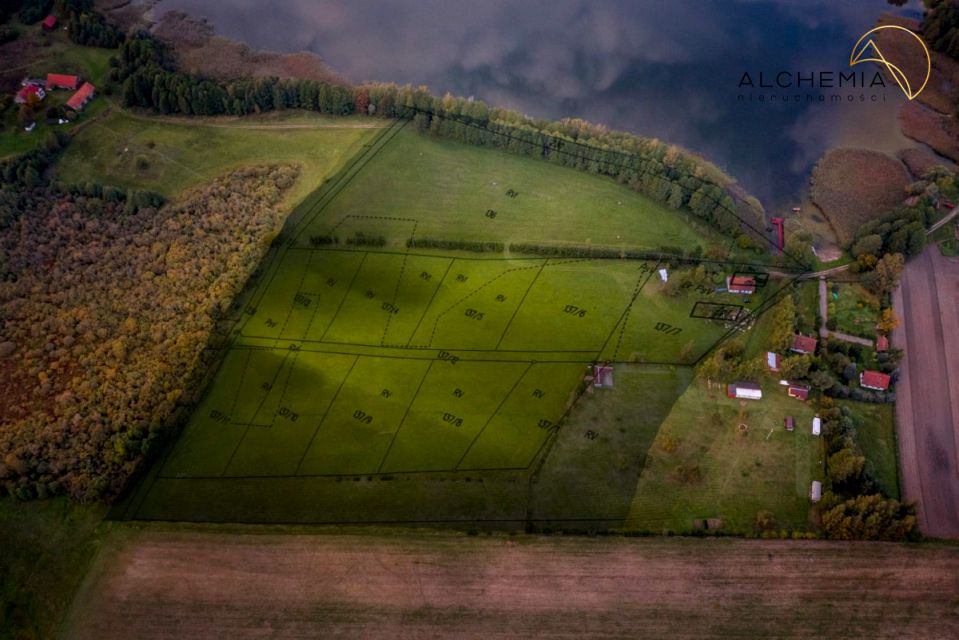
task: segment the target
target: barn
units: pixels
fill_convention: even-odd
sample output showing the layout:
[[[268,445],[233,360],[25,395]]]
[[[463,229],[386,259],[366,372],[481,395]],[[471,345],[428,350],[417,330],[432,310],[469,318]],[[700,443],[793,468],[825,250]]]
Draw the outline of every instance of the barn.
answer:
[[[87,82],[83,84],[79,90],[67,101],[66,105],[70,108],[76,111],[82,110],[95,96],[95,89],[93,85]]]
[[[889,375],[874,371],[866,370],[860,374],[859,382],[861,387],[879,391],[886,391],[890,385],[891,379]]]
[[[758,400],[762,398],[762,391],[760,385],[752,382],[738,382],[727,385],[727,397],[732,398]]]
[[[52,73],[47,75],[46,82],[46,86],[48,90],[61,89],[75,90],[78,88],[80,81],[79,77],[75,75],[59,74],[54,74]]]

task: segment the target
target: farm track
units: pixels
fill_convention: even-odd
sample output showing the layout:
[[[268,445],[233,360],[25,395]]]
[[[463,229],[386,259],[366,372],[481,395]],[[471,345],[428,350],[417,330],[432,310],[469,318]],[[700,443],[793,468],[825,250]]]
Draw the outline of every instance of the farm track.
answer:
[[[954,638],[959,636],[959,548],[886,544],[677,539],[481,537],[425,532],[344,533],[312,535],[129,528],[115,532],[95,562],[66,622],[63,636],[78,640],[205,638],[485,638],[706,638]]]
[[[896,412],[904,499],[917,502],[921,530],[928,536],[959,538],[959,361],[959,263],[940,256],[936,247],[929,247],[923,255],[908,263],[903,273],[901,285],[893,296],[894,310],[903,322],[893,333],[893,344],[905,350],[897,392]]]

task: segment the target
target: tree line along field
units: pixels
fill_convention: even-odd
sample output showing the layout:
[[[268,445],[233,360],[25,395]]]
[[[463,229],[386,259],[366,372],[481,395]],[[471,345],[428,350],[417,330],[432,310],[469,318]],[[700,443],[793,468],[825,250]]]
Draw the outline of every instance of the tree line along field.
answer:
[[[687,213],[672,210],[614,181],[530,158],[417,134],[412,127],[406,127],[369,161],[362,180],[349,183],[314,222],[298,233],[297,243],[305,247],[313,236],[336,235],[343,243],[357,232],[381,236],[392,244],[401,245],[409,239],[411,228],[404,221],[416,220],[415,237],[447,240],[542,243],[654,249],[673,247],[684,251],[698,244],[705,250],[714,245],[726,247],[730,242]]]
[[[175,445],[122,509],[126,518],[320,522],[330,521],[523,520],[527,506],[527,482],[549,451],[549,444],[585,384],[593,361],[656,363],[687,368],[765,300],[761,290],[749,300],[716,291],[739,266],[722,264],[676,265],[664,260],[558,258],[422,249],[414,244],[418,235],[444,239],[458,217],[449,207],[476,207],[480,225],[459,232],[464,240],[529,239],[511,234],[542,233],[533,240],[576,241],[579,233],[606,207],[634,248],[699,234],[673,211],[663,210],[611,181],[493,151],[427,139],[397,128],[377,135],[364,150],[294,212],[268,260],[236,305],[236,328],[215,379]],[[512,202],[529,202],[524,213],[555,221],[549,233],[523,221],[496,227],[504,218],[485,216],[473,187],[492,184]],[[405,177],[403,172],[422,152],[435,173],[448,158],[466,186],[450,180],[441,190],[427,184],[428,171]],[[383,243],[318,245],[303,238],[344,232],[343,238],[383,234]],[[670,375],[664,385],[662,418],[678,393]],[[716,320],[693,310],[723,307],[732,315]],[[611,519],[622,521],[630,495],[618,498]],[[461,167],[456,156],[491,156]],[[423,195],[423,188],[447,197],[438,203]],[[644,393],[658,396],[656,375]],[[548,485],[543,485],[543,505],[549,504]]]

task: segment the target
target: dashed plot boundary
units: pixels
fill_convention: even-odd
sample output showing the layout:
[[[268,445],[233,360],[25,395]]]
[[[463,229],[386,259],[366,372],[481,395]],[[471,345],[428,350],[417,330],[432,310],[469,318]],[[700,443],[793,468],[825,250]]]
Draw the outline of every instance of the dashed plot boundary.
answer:
[[[612,358],[603,359],[611,364],[631,362],[619,360],[619,354],[633,307],[658,269],[671,257],[661,256],[655,261],[643,258],[615,258],[593,257],[563,259],[540,257],[511,257],[477,258],[446,255],[442,253],[418,253],[353,249],[349,250],[320,247],[303,249],[312,252],[329,252],[344,251],[362,256],[332,317],[319,338],[286,338],[281,335],[270,337],[246,332],[250,318],[246,318],[231,339],[230,347],[237,345],[239,340],[272,340],[274,344],[288,343],[296,346],[308,344],[427,351],[441,349],[452,351],[500,353],[506,351],[499,348],[542,273],[550,267],[589,262],[607,262],[611,263],[642,262],[635,290],[626,298],[622,311],[602,345],[597,349],[564,350],[559,348],[547,349],[511,350],[518,353],[560,354],[565,353],[594,353],[597,362],[615,337],[616,342]],[[396,305],[408,257],[413,256],[450,261],[429,298],[409,339],[403,344],[391,344],[386,341],[392,314],[385,314],[383,338],[377,343],[354,341],[331,341],[325,339],[355,287],[356,281],[369,255],[386,255],[401,258],[390,304]],[[526,288],[493,348],[461,348],[456,345],[434,345],[438,328],[445,317],[475,295],[510,273],[538,269],[537,274]],[[761,315],[774,302],[780,299],[783,291],[802,279],[802,274],[795,274],[778,289],[767,297],[757,309],[749,310],[741,305],[700,300],[693,303],[689,318],[727,322],[731,325],[728,331],[697,354],[693,362],[677,358],[649,363],[682,365],[699,363],[716,348]],[[532,265],[508,267],[475,287],[431,318],[435,298],[458,260],[478,260],[489,263],[502,262],[531,261]],[[423,344],[413,344],[416,334],[428,317],[432,323],[429,339]],[[709,307],[737,309],[735,317],[709,315]],[[690,260],[687,264],[707,263],[713,265],[728,265],[731,273],[748,273],[735,268],[741,264]],[[769,281],[770,273],[753,269],[747,272],[765,286]],[[397,219],[415,223],[413,219]],[[313,258],[307,261],[307,270]]]

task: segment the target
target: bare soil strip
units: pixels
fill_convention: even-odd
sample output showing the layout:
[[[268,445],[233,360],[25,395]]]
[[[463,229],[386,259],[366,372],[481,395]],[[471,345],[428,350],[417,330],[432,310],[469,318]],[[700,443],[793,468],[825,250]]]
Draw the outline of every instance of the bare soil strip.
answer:
[[[959,262],[943,258],[936,247],[930,247],[923,255],[909,263],[903,273],[901,286],[894,296],[894,307],[903,324],[893,332],[893,343],[906,351],[897,388],[897,418],[900,456],[905,500],[916,501],[919,507],[920,529],[928,536],[959,538],[959,361]]]
[[[72,610],[63,635],[72,639],[265,638],[658,638],[794,638],[959,638],[959,547],[886,544],[684,539],[469,537],[461,534],[420,532],[289,535],[148,529],[120,529],[102,552]]]

